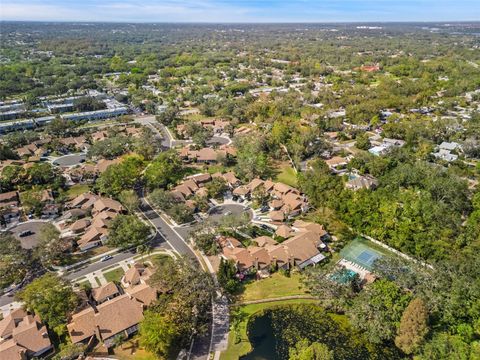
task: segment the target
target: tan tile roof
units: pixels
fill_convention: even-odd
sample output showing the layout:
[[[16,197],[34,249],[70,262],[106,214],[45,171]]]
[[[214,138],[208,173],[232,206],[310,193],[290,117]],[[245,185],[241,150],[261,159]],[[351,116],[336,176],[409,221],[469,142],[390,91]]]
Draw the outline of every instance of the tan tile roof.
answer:
[[[46,327],[38,322],[30,315],[29,315],[23,319],[13,331],[12,337],[17,343],[19,345],[34,353],[38,352],[51,346],[51,344]]]
[[[289,226],[285,225],[281,225],[276,229],[275,233],[276,235],[284,238],[288,238],[291,234],[292,233],[292,229]]]
[[[86,229],[90,224],[90,220],[86,219],[79,219],[69,226],[69,229],[73,231],[80,231]]]
[[[252,192],[257,188],[263,184],[264,183],[263,180],[259,179],[260,178],[255,178],[247,185]]]
[[[275,245],[276,243],[276,241],[270,237],[268,236],[259,236],[261,237],[254,238],[253,241],[257,243],[259,247],[263,247],[267,245]]]
[[[127,329],[139,323],[143,318],[143,304],[126,294],[123,294],[96,307],[98,312],[95,316],[95,323],[98,325],[102,339],[107,339],[122,331]]]
[[[144,283],[130,287],[126,288],[126,293],[130,294],[133,297],[145,305],[148,306],[152,303],[157,299],[157,294],[155,290],[151,287],[145,283]]]
[[[246,186],[240,186],[233,190],[233,194],[235,195],[239,195],[243,196],[248,194],[250,191],[250,189]]]
[[[106,235],[109,231],[107,229],[101,228],[90,227],[85,234],[83,234],[81,238],[76,243],[80,246],[88,244],[90,242],[98,241],[102,236],[102,235]]]
[[[297,220],[291,225],[296,228],[300,231],[309,231],[314,233],[320,237],[321,237],[327,234],[326,230],[324,229],[322,225],[316,223],[301,221],[303,220]]]
[[[197,153],[197,160],[204,161],[216,161],[217,157],[217,153],[214,149],[208,148],[201,148]]]
[[[230,185],[234,185],[238,183],[239,181],[239,180],[235,175],[233,172],[228,172],[224,174],[223,173],[223,177]]]
[[[232,249],[227,247],[223,249],[223,254],[228,258],[233,260],[237,265],[240,271],[241,270],[245,270],[251,268],[253,265],[253,259],[249,252],[244,248],[234,248]]]
[[[114,211],[119,212],[123,211],[123,207],[120,202],[117,201],[110,198],[104,197],[102,197],[96,201],[93,206],[94,210],[98,212],[109,210],[113,210]]]
[[[218,244],[223,248],[227,247],[231,248],[242,247],[242,243],[238,240],[232,237],[231,237],[222,236],[217,239]]]
[[[132,284],[138,284],[140,281],[141,276],[140,269],[134,266],[130,267],[125,273],[123,280],[125,283]]]
[[[176,192],[181,194],[183,198],[184,197],[187,197],[192,195],[193,194],[193,190],[188,186],[184,184],[179,184],[174,188],[172,192]]]
[[[95,312],[93,308],[89,307],[73,315],[71,322],[67,326],[68,331],[72,341],[72,343],[77,343],[95,335],[96,324],[95,319]]]
[[[92,289],[92,296],[95,301],[100,302],[104,300],[109,297],[112,297],[118,294],[119,294],[119,290],[117,286],[114,282],[110,282],[102,286],[95,288]]]
[[[191,179],[195,181],[197,183],[202,183],[210,181],[212,178],[212,176],[211,175],[207,173],[208,174],[200,174],[192,176],[192,178]]]
[[[271,265],[271,258],[268,252],[265,248],[261,247],[248,246],[247,250],[250,254],[253,261],[253,264],[259,268],[257,269],[263,269]]]
[[[344,165],[348,163],[348,162],[345,158],[337,156],[335,156],[330,159],[325,161],[326,162],[328,166],[333,167],[340,165]]]
[[[97,306],[97,314],[93,308],[88,308],[74,315],[71,322],[67,326],[68,330],[73,343],[77,343],[94,335],[97,327],[99,328],[100,335],[103,341],[139,323],[143,318],[143,307],[144,305],[128,294],[124,294]]]
[[[276,184],[275,182],[274,188],[276,191],[282,194],[285,194],[291,191],[297,190],[296,189],[290,186],[283,183],[277,182]]]
[[[11,335],[12,332],[15,327],[15,322],[18,322],[19,320],[24,318],[28,314],[21,308],[12,311],[3,319],[0,322],[0,338],[5,338]]]
[[[316,241],[318,238],[314,233],[310,232],[303,232],[283,242],[282,245],[286,248],[288,253],[295,261],[297,265],[307,260],[320,253],[316,246]]]
[[[0,202],[6,202],[17,201],[18,199],[18,192],[16,191],[10,191],[12,192],[2,193],[0,195]]]
[[[18,345],[17,344],[13,339],[10,339],[3,342],[0,342],[0,359],[13,360],[26,360],[27,358],[27,354],[26,356],[27,351],[26,349]]]
[[[271,211],[269,214],[269,218],[273,221],[278,222],[284,221],[284,212],[282,211]]]
[[[266,180],[264,183],[264,187],[266,191],[270,191],[274,188],[275,184],[274,182],[270,180]]]
[[[281,266],[289,262],[289,255],[286,249],[283,245],[279,244],[277,245],[267,245],[265,248],[268,252],[272,262],[276,261],[279,266]]]

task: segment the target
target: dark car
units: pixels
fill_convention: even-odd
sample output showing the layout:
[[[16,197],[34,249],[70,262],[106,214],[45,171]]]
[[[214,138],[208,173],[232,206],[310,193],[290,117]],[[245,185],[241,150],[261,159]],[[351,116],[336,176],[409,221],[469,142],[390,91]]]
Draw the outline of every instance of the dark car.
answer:
[[[30,230],[27,230],[23,231],[19,233],[19,237],[24,237],[29,236],[35,234]]]

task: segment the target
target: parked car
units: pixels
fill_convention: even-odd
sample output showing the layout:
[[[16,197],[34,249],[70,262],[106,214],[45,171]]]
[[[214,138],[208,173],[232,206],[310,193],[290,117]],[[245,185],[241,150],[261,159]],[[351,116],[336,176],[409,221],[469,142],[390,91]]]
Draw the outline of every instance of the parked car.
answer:
[[[19,237],[24,237],[29,236],[35,234],[30,230],[27,230],[23,231],[19,233]]]
[[[224,213],[224,216],[227,216],[232,214],[232,212],[230,211],[228,211]]]
[[[260,208],[260,212],[263,213],[267,212],[269,211],[269,207],[265,205],[266,206],[263,206]]]
[[[106,255],[102,257],[101,260],[103,262],[109,260],[113,258],[111,255]]]

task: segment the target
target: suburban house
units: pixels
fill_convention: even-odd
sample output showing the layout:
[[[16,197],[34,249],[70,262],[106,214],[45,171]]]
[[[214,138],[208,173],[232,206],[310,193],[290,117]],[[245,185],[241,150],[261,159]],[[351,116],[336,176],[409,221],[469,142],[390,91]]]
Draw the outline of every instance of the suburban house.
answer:
[[[73,315],[67,327],[72,343],[87,343],[93,338],[95,338],[103,343],[106,348],[111,348],[114,344],[114,340],[117,335],[129,336],[137,331],[139,322],[143,319],[143,312],[145,305],[140,302],[132,296],[128,294],[123,294],[106,301],[97,306],[93,305]]]
[[[46,327],[40,321],[38,317],[29,314],[20,308],[13,311],[2,320],[0,322],[0,359],[11,360],[25,360],[42,356],[49,352],[53,347],[50,341]]]
[[[235,264],[239,273],[244,275],[253,272],[258,272],[262,275],[266,275],[272,268],[290,268],[295,266],[301,269],[309,265],[313,265],[323,260],[325,257],[321,252],[327,249],[323,241],[328,238],[328,234],[324,229],[322,225],[303,221],[295,221],[291,228],[284,226],[282,233],[286,239],[282,244],[267,236],[262,236],[251,240],[256,244],[244,248],[239,240],[228,237],[219,237],[217,241],[222,250],[221,257],[228,260],[232,260]]]
[[[363,176],[356,176],[351,179],[350,179],[345,183],[345,187],[354,191],[362,189],[369,189],[371,190],[375,189],[378,185],[378,180],[371,176],[367,175]]]
[[[105,197],[101,197],[97,195],[89,193],[85,193],[78,196],[66,205],[73,210],[82,210],[91,212],[93,218],[89,219],[80,219],[70,224],[63,223],[63,229],[62,236],[66,237],[71,236],[81,236],[76,242],[81,251],[85,251],[94,247],[102,245],[108,238],[108,223],[112,220],[119,214],[124,212],[124,208],[118,201]]]
[[[152,274],[151,268],[145,266],[139,263],[135,263],[134,265],[127,270],[121,280],[121,283],[124,288],[127,288],[141,284],[145,284]]]
[[[435,158],[443,160],[447,162],[451,162],[457,160],[458,158],[458,153],[462,152],[462,146],[459,144],[455,142],[443,142],[437,147],[437,151],[431,154],[435,157]]]
[[[328,166],[332,172],[339,173],[345,170],[347,165],[349,161],[347,158],[339,157],[341,156],[335,156],[325,161]]]
[[[17,191],[13,191],[9,192],[0,194],[0,214],[2,218],[5,223],[9,223],[16,220],[20,217],[21,212],[19,207],[20,203],[19,196]]]
[[[378,156],[386,154],[390,149],[403,147],[405,145],[405,141],[397,139],[384,138],[382,143],[379,145],[373,147],[368,150],[371,154]]]
[[[93,288],[91,292],[91,296],[96,305],[99,305],[116,297],[121,295],[120,289],[118,287],[114,282],[110,282],[96,288]]]

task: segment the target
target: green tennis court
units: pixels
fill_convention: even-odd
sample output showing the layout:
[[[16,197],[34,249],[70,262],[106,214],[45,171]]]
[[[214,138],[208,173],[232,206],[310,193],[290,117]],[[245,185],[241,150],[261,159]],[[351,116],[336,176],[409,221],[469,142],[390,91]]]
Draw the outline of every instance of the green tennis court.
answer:
[[[375,246],[373,246],[371,242],[365,239],[357,238],[350,243],[341,250],[340,255],[345,259],[365,268],[371,272],[373,265],[376,260],[386,255],[386,251],[382,251]]]

